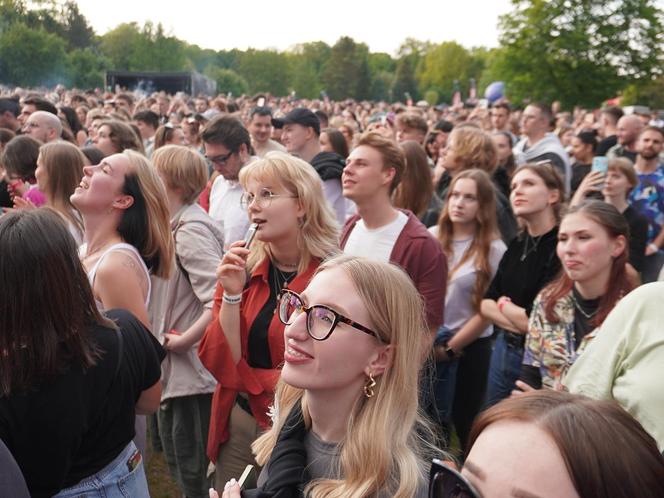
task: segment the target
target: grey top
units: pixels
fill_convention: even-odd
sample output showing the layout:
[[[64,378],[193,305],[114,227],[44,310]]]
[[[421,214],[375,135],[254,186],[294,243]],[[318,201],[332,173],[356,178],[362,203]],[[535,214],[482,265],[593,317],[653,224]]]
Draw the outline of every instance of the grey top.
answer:
[[[452,244],[453,255],[448,264],[450,271],[454,270],[448,284],[445,306],[445,321],[444,326],[455,333],[463,327],[476,313],[472,306],[471,297],[474,290],[477,273],[475,266],[475,259],[471,259],[456,269],[458,263],[469,248],[474,239],[470,238],[463,240],[455,240]],[[491,271],[491,280],[495,276],[499,263],[506,249],[504,242],[497,238],[491,244],[489,255],[489,263]],[[490,337],[493,332],[493,325],[489,325],[481,334],[480,337]],[[438,226],[428,228],[434,237],[438,237]]]
[[[310,431],[305,435],[304,444],[307,454],[307,470],[312,480],[319,479],[341,479],[341,471],[339,467],[339,459],[341,446],[337,444],[322,441],[314,432]],[[421,481],[414,498],[426,498],[428,495],[428,481]],[[262,470],[258,480],[258,487],[260,487],[267,481],[268,473],[266,465]],[[393,495],[385,491],[378,494],[378,498],[389,498]]]

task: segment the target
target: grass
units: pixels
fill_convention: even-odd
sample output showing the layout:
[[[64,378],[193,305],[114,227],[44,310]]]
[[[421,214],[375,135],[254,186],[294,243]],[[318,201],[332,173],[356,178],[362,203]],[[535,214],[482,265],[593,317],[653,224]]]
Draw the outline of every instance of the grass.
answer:
[[[148,438],[146,464],[146,474],[151,498],[180,498],[183,496],[174,480],[171,477],[163,452],[154,452],[150,439],[153,435],[149,433]]]

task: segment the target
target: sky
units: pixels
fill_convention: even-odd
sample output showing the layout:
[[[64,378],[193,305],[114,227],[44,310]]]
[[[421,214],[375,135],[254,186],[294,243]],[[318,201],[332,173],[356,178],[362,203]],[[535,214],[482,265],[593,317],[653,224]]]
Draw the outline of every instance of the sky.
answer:
[[[243,50],[249,48],[286,50],[299,43],[321,40],[332,45],[342,36],[351,36],[355,41],[366,43],[372,52],[385,52],[394,55],[403,41],[408,37],[431,42],[455,41],[468,48],[476,46],[494,47],[498,45],[498,17],[510,10],[510,0],[386,0],[379,2],[372,0],[335,0],[331,1],[293,0],[239,0],[227,1],[192,0],[179,2],[142,0],[103,2],[96,0],[78,0],[79,9],[100,36],[121,23],[135,21],[141,25],[148,20],[156,24],[161,22],[167,32],[190,43],[216,50],[237,48]]]

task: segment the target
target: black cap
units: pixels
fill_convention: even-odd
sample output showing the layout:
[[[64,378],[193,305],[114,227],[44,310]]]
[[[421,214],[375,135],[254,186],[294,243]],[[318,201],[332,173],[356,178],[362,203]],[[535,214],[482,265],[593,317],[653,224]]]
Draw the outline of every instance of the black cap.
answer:
[[[272,118],[272,125],[276,128],[283,128],[284,125],[289,124],[298,124],[307,127],[312,127],[318,136],[320,133],[320,122],[318,118],[311,110],[304,108],[296,108],[288,113],[284,118]]]

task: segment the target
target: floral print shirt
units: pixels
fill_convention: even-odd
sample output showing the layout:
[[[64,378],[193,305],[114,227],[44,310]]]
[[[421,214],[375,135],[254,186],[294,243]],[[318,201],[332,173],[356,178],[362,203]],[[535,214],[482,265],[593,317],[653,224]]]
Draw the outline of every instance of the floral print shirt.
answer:
[[[532,312],[529,319],[528,332],[526,338],[523,364],[539,368],[542,380],[542,386],[556,390],[567,371],[598,332],[597,327],[585,336],[577,349],[574,326],[575,312],[574,298],[571,290],[566,296],[559,299],[554,308],[555,313],[560,319],[558,323],[551,323],[546,319],[544,307],[545,303],[544,290],[535,299]]]

